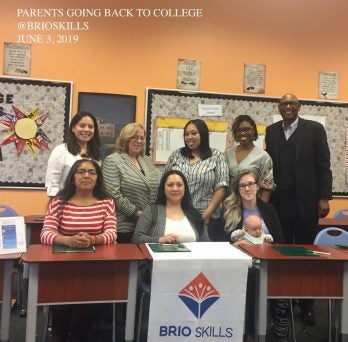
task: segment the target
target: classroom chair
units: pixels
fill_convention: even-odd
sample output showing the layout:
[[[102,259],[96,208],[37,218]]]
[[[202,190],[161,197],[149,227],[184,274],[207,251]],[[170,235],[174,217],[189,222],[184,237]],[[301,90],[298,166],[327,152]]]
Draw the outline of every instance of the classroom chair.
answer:
[[[12,208],[4,204],[0,204],[0,217],[5,217],[18,216],[17,212]]]
[[[329,227],[325,228],[318,233],[315,238],[314,243],[316,245],[336,246],[340,245],[344,246],[348,246],[348,232],[340,228],[336,227]],[[339,331],[340,303],[339,301],[334,301],[335,305],[335,315],[334,313],[335,321],[335,332],[334,337],[335,341],[338,341]],[[329,322],[328,326],[329,334],[329,341],[331,341],[331,334],[332,326],[331,328],[332,312],[332,301],[333,300],[329,299]],[[348,209],[343,209],[346,210]]]
[[[348,220],[348,208],[342,208],[335,212],[334,217],[335,218],[347,218]]]

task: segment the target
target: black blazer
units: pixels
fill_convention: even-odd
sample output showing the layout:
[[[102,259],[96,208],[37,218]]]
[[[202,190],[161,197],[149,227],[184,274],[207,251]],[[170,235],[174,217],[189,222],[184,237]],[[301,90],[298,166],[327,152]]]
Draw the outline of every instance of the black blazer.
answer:
[[[299,208],[303,219],[313,220],[318,218],[318,212],[317,207],[319,199],[332,199],[332,173],[330,167],[330,152],[324,127],[319,123],[311,120],[299,119],[297,130],[295,173],[295,177],[297,200],[299,204]],[[280,158],[287,157],[280,155],[279,142],[284,138],[284,134],[282,126],[282,120],[267,127],[265,140],[266,144],[266,150],[273,160],[274,178],[276,184],[280,176],[278,170]]]

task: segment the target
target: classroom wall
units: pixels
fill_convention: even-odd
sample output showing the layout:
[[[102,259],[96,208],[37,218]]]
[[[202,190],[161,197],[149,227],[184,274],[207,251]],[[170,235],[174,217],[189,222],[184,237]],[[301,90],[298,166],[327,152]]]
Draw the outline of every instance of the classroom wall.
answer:
[[[31,78],[74,81],[72,113],[77,111],[77,95],[79,91],[137,95],[137,121],[144,123],[145,97],[145,88],[175,88],[178,58],[202,60],[201,91],[242,94],[244,63],[266,64],[266,96],[280,96],[286,92],[294,92],[299,98],[317,99],[318,71],[339,71],[340,84],[339,101],[348,101],[348,47],[346,43],[348,2],[344,0],[265,0],[261,1],[229,0],[140,0],[128,1],[100,0],[96,1],[38,0],[13,0],[0,3],[0,42],[16,42],[20,34],[37,34],[50,35],[54,40],[57,34],[78,35],[79,42],[75,44],[32,44]],[[0,189],[0,203],[6,203],[14,207],[21,215],[44,214],[47,203],[47,196],[44,190]],[[133,10],[133,17],[62,17],[24,17],[18,15],[18,9],[37,9],[71,9],[119,9],[124,8]],[[21,31],[17,28],[18,22],[71,21],[87,22],[89,29],[85,31],[56,32],[48,31]],[[136,17],[135,8],[149,9],[202,8],[202,17],[197,18],[169,17]],[[330,215],[340,207],[348,207],[347,199],[336,199],[332,204]],[[0,53],[0,66],[4,55]]]

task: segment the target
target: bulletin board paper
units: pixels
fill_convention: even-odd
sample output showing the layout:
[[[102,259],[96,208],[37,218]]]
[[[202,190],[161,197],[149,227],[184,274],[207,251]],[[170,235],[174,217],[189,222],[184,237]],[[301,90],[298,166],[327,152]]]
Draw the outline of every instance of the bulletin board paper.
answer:
[[[44,187],[47,162],[52,149],[57,145],[63,142],[65,131],[69,124],[71,101],[72,83],[64,81],[53,81],[16,78],[0,77],[0,92],[1,96],[0,111],[0,187],[40,188]]]
[[[156,117],[153,129],[153,135],[155,143],[153,145],[153,150],[152,155],[154,163],[159,164],[166,164],[167,161],[171,153],[175,150],[184,146],[183,131],[185,125],[191,119],[186,118]],[[211,121],[205,120],[209,129],[209,138],[211,147],[221,150],[225,150],[227,142],[228,121]]]

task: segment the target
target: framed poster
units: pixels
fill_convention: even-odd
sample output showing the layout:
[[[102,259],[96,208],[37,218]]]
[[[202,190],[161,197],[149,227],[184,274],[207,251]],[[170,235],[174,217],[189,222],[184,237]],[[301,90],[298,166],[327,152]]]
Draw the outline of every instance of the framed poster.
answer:
[[[201,61],[194,60],[178,59],[177,76],[177,89],[194,90],[200,90],[201,65]]]
[[[4,42],[4,54],[3,71],[4,75],[21,76],[26,76],[26,77],[30,76],[31,56],[31,44],[24,44],[8,43]]]
[[[261,64],[244,64],[244,77],[243,92],[245,93],[264,94],[265,92],[265,72],[266,66]]]
[[[324,72],[320,71],[319,74],[318,95],[320,99],[336,100],[338,97],[339,87],[338,72]]]
[[[69,124],[71,103],[72,82],[64,81],[53,81],[47,80],[0,77],[0,187],[31,188],[44,188],[46,167],[52,148],[64,141],[64,134]]]
[[[104,158],[108,155],[113,152],[114,145],[117,137],[122,128],[127,124],[135,121],[136,105],[136,96],[130,95],[124,95],[104,93],[80,92],[78,94],[78,111],[87,111],[91,113],[96,117],[98,124],[101,141],[102,153]]]

